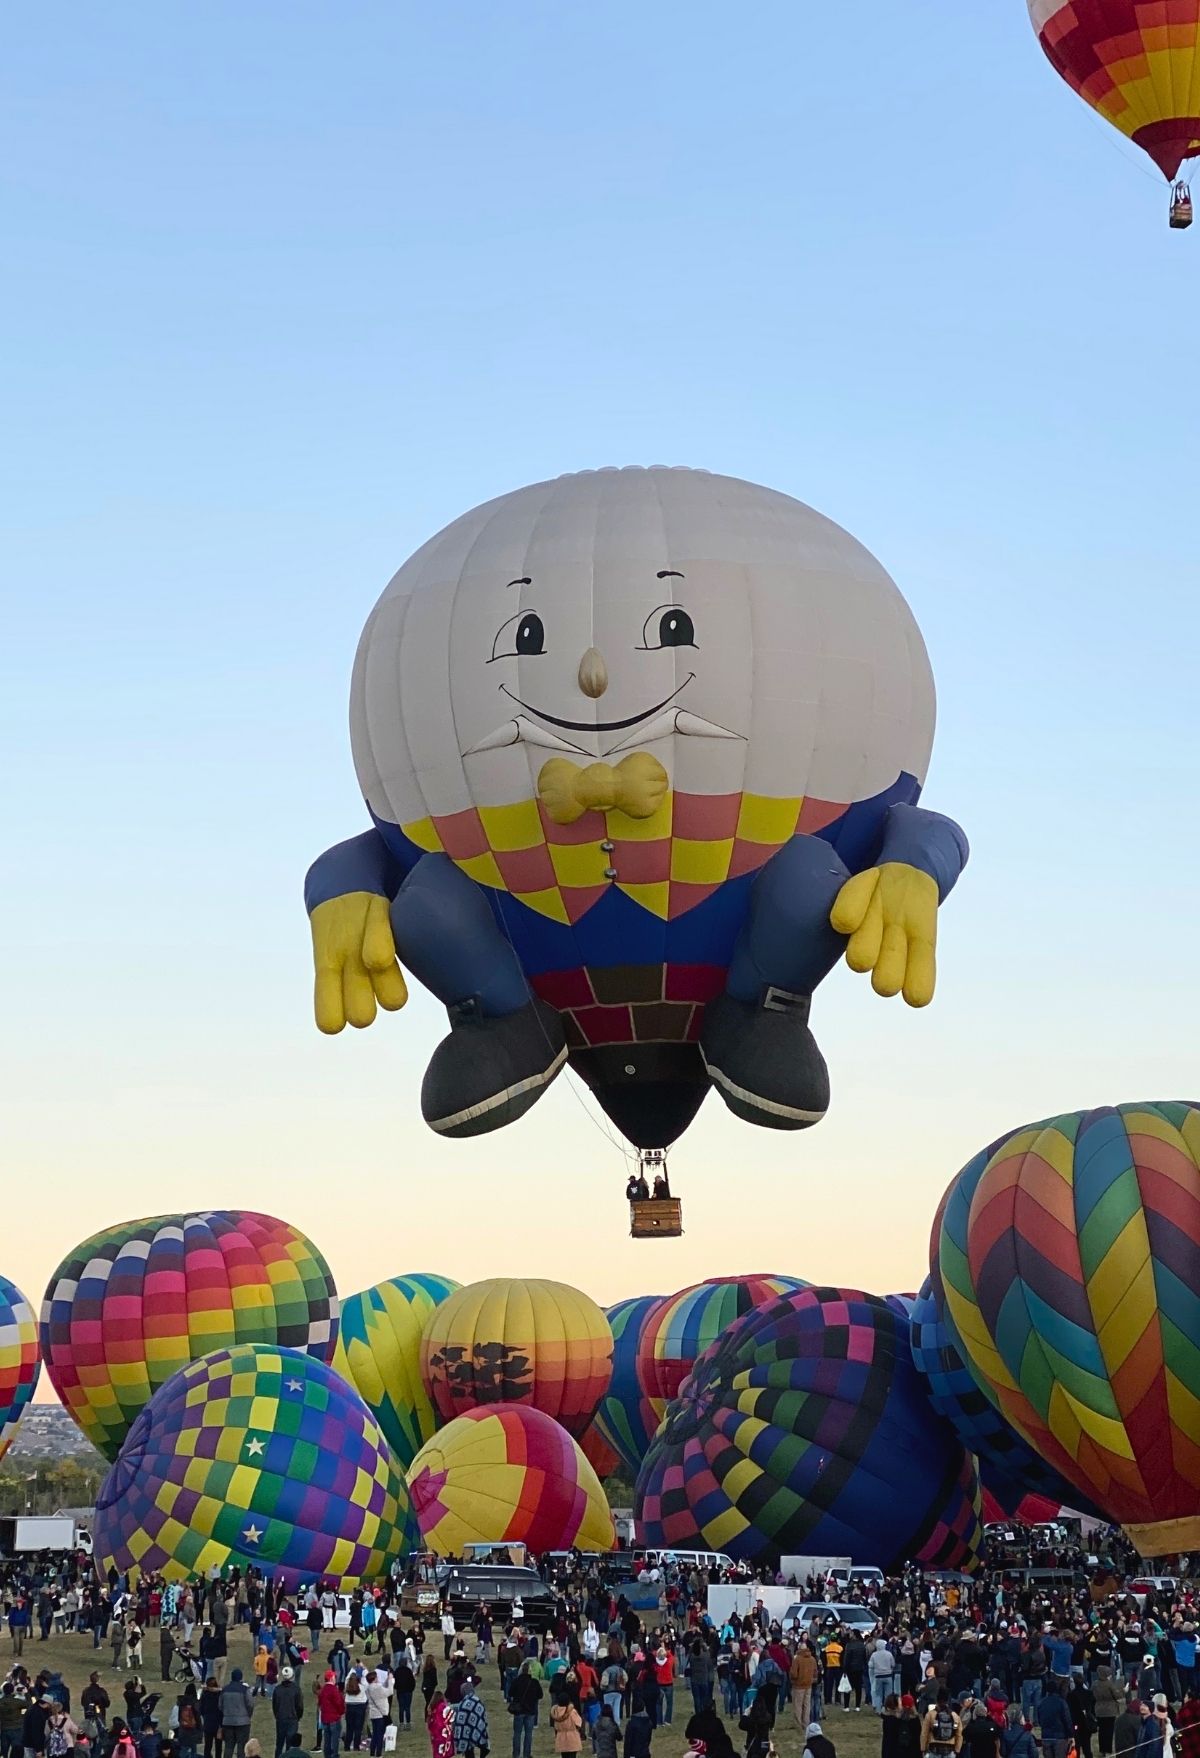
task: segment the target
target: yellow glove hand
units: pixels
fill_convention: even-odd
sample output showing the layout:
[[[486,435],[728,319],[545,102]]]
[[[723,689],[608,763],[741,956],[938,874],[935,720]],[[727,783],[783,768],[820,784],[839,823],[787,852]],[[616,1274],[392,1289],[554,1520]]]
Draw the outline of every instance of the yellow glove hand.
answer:
[[[855,972],[872,972],[872,986],[877,993],[888,998],[902,991],[908,1005],[922,1008],[932,1000],[936,978],[935,955],[939,894],[933,878],[905,863],[891,862],[856,875],[844,884],[831,911],[830,922],[836,932],[849,936],[846,961]]]
[[[321,1032],[338,1034],[347,1023],[361,1029],[374,1022],[378,1005],[391,1012],[401,1009],[407,1000],[407,987],[397,962],[387,898],[372,893],[355,892],[328,900],[312,910],[311,920],[315,970],[315,1016]]]

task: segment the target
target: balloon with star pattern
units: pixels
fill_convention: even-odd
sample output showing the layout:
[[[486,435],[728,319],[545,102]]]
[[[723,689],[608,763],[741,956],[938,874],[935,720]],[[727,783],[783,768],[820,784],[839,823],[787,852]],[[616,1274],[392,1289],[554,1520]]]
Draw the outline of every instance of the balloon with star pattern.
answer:
[[[204,1355],[174,1375],[152,1398],[137,1418],[98,1495],[93,1536],[100,1571],[137,1569],[179,1579],[232,1565],[254,1566],[290,1587],[318,1578],[344,1587],[388,1573],[391,1563],[413,1546],[416,1535],[407,1488],[376,1422],[359,1397],[332,1368],[297,1350],[241,1344]]]

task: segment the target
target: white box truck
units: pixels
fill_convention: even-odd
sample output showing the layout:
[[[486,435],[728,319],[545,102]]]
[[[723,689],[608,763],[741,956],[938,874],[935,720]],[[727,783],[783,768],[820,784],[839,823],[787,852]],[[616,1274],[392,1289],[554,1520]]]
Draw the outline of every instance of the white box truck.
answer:
[[[10,1557],[40,1552],[56,1551],[67,1552],[82,1550],[91,1555],[92,1543],[90,1532],[70,1515],[17,1515],[0,1517],[0,1554]]]

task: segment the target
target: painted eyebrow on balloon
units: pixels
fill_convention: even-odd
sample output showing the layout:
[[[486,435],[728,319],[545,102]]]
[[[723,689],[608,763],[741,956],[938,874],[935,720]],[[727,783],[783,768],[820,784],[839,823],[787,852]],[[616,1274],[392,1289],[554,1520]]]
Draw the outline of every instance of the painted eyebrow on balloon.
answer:
[[[664,569],[658,571],[656,575],[657,579],[676,578],[684,578],[685,576],[681,571],[672,569]]]
[[[506,589],[514,584],[525,586],[532,584],[531,576],[523,576],[517,577],[507,582]]]

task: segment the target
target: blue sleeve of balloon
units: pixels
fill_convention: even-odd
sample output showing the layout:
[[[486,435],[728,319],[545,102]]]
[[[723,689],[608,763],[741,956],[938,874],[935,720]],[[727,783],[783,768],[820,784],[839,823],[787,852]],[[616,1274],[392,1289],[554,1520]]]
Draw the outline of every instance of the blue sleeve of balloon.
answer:
[[[357,892],[366,892],[394,899],[404,876],[377,830],[373,829],[336,845],[324,852],[312,865],[306,875],[304,889],[305,907],[310,916],[317,906],[334,898]]]
[[[442,852],[426,854],[409,873],[393,902],[391,919],[397,954],[402,964],[447,1007],[477,996],[485,1018],[509,1015],[529,1002],[530,991],[513,947],[501,929],[483,891]]]
[[[963,830],[949,818],[917,806],[901,804],[890,807],[877,865],[898,861],[911,866],[933,878],[938,888],[939,902],[944,902],[960,876],[969,858],[969,845]]]

